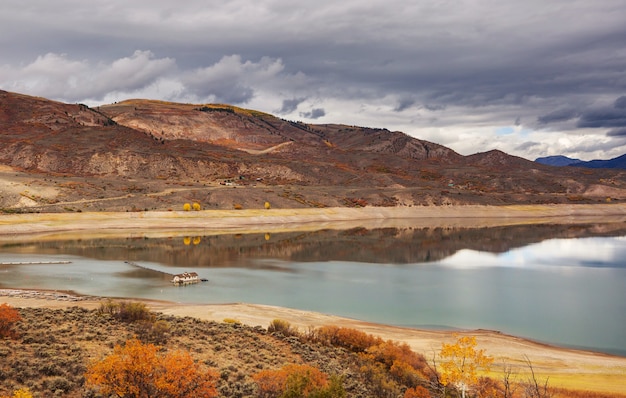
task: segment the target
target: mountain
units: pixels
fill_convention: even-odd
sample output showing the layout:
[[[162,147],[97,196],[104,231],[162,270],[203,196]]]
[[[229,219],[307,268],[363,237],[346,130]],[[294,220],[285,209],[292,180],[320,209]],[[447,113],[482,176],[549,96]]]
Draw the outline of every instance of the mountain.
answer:
[[[568,166],[577,163],[581,162],[581,160],[567,157],[562,155],[553,156],[539,157],[534,161],[545,165],[554,166]]]
[[[607,198],[626,199],[626,173],[620,171],[592,170],[582,173],[571,168],[554,168],[496,151],[463,156],[444,146],[385,129],[332,124],[312,124],[281,119],[269,114],[224,104],[186,104],[136,99],[93,108],[80,104],[68,104],[0,90],[0,209],[7,211],[120,211],[181,209],[184,202],[197,201],[205,208],[261,208],[266,200],[274,207],[389,206],[472,204],[546,203],[596,202]]]
[[[626,154],[609,160],[601,160],[583,161],[576,159],[569,158],[565,156],[552,156],[538,158],[534,161],[542,164],[554,166],[569,166],[591,168],[614,169],[626,169]]]
[[[626,154],[617,157],[612,159],[606,160],[599,160],[585,161],[587,162],[582,161],[577,163],[572,164],[572,166],[580,167],[595,168],[623,169],[626,169]]]

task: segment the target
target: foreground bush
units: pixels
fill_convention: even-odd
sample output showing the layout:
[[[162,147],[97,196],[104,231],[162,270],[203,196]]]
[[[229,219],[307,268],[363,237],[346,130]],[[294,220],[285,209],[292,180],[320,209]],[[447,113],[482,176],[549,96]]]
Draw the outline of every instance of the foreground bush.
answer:
[[[297,328],[293,327],[289,322],[279,319],[274,319],[268,327],[268,332],[273,333],[277,333],[281,334],[286,337],[293,336],[299,336],[299,332]]]
[[[128,302],[124,301],[120,302],[116,302],[108,299],[106,302],[101,304],[98,310],[99,314],[108,314],[124,322],[149,321],[153,320],[154,317],[145,304],[140,302]]]
[[[341,379],[337,377],[332,377],[329,379],[327,375],[316,368],[308,365],[289,364],[277,370],[264,370],[252,376],[258,386],[258,396],[261,398],[298,398],[302,397],[317,398],[341,398],[346,396],[345,392],[341,384]]]
[[[125,346],[116,346],[113,353],[102,360],[92,363],[85,374],[86,384],[99,388],[101,393],[105,395],[115,395],[120,397],[137,398],[149,397],[154,398],[171,398],[196,397],[209,398],[218,396],[215,385],[219,375],[214,371],[201,368],[186,351],[176,351],[159,354],[159,347],[151,344],[143,344],[138,340],[134,339],[126,342]]]
[[[21,316],[17,310],[11,306],[5,303],[0,306],[0,338],[13,337],[14,333],[12,329],[14,324],[20,320],[21,320]]]
[[[384,341],[380,338],[352,328],[339,327],[332,325],[325,325],[316,330],[315,340],[326,344],[345,348],[353,352],[364,352],[369,348]]]

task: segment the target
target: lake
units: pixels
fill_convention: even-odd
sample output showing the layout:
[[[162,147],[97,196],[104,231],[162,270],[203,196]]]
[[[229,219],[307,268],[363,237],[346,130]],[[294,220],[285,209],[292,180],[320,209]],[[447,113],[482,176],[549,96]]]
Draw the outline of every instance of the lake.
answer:
[[[626,356],[626,226],[622,223],[609,224],[553,225],[529,225],[489,228],[394,228],[335,230],[257,234],[190,236],[178,233],[167,236],[150,237],[138,234],[115,238],[65,238],[12,239],[0,243],[0,288],[68,290],[85,295],[155,299],[186,303],[221,303],[242,302],[266,304],[320,312],[380,323],[420,328],[461,329],[491,329],[544,342]],[[209,282],[179,287],[169,283],[171,274],[194,271]],[[10,264],[10,263],[70,261],[66,264]]]

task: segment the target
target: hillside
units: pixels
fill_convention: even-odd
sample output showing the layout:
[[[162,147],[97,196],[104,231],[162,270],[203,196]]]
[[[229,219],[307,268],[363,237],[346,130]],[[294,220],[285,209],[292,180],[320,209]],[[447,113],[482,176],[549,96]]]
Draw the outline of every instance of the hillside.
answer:
[[[256,397],[256,385],[251,376],[264,369],[276,369],[288,363],[309,364],[329,374],[347,375],[343,384],[350,397],[370,397],[376,395],[376,385],[358,370],[359,363],[363,362],[356,354],[337,348],[304,342],[278,334],[271,334],[261,327],[255,328],[234,323],[221,323],[201,321],[190,317],[181,318],[156,314],[156,319],[147,322],[166,326],[156,335],[151,333],[145,322],[124,322],[112,317],[103,315],[94,310],[73,307],[66,309],[24,308],[19,310],[22,320],[16,329],[19,337],[15,340],[4,339],[0,340],[0,395],[10,394],[13,390],[25,386],[40,397],[55,396],[71,397],[102,396],[96,390],[85,385],[84,375],[90,362],[111,353],[114,345],[122,345],[127,340],[139,335],[144,341],[174,349],[191,350],[195,359],[204,365],[219,372],[217,387],[220,397]],[[396,394],[407,387],[395,382],[393,390]]]
[[[320,125],[284,120],[265,113],[221,104],[182,104],[143,100],[129,100],[92,109],[82,104],[67,104],[0,90],[0,207],[6,211],[116,211],[180,209],[184,202],[197,201],[205,208],[229,209],[234,207],[259,208],[268,200],[274,207],[389,206],[479,204],[596,202],[626,198],[626,172],[618,170],[577,170],[553,168],[496,151],[464,156],[438,144],[413,138],[401,132],[344,125]]]
[[[417,331],[425,341],[424,353],[414,351],[405,343],[392,339],[379,339],[352,326],[359,325],[378,334],[406,337],[410,330],[399,328],[388,330],[369,324],[334,319],[339,325],[300,329],[285,320],[281,322],[284,327],[272,332],[264,326],[251,326],[240,323],[237,319],[201,320],[207,314],[178,316],[162,312],[145,313],[143,303],[134,303],[134,318],[122,317],[101,310],[116,302],[87,300],[68,295],[79,301],[65,303],[52,300],[40,307],[18,307],[21,320],[15,325],[13,338],[0,338],[0,395],[4,396],[20,388],[28,387],[34,396],[93,397],[103,396],[94,387],[86,385],[84,376],[90,364],[111,354],[114,347],[134,338],[163,347],[165,352],[180,350],[190,353],[194,361],[218,373],[216,388],[220,397],[247,397],[276,396],[280,394],[261,394],[253,376],[261,371],[276,370],[288,364],[301,364],[311,366],[329,375],[338,375],[346,397],[401,397],[409,386],[423,385],[434,396],[443,396],[442,388],[433,372],[433,354],[439,350],[441,341],[447,341],[445,332]],[[624,398],[619,381],[622,358],[557,348],[485,330],[477,330],[468,335],[477,335],[483,347],[488,346],[487,355],[496,354],[503,346],[511,357],[498,357],[489,379],[482,379],[481,387],[498,390],[498,396],[504,396],[506,389],[503,382],[508,381],[516,393],[507,395],[520,398],[532,396],[533,381],[548,385],[550,397]],[[539,372],[535,380],[518,358],[528,354]],[[507,378],[501,366],[510,366],[516,371]],[[568,361],[570,377],[562,373],[564,360]],[[572,376],[586,380],[583,384],[572,382]],[[454,388],[447,386],[445,392],[455,394]],[[199,310],[192,306],[188,313]],[[547,375],[555,375],[559,382]],[[162,307],[167,304],[151,303]]]

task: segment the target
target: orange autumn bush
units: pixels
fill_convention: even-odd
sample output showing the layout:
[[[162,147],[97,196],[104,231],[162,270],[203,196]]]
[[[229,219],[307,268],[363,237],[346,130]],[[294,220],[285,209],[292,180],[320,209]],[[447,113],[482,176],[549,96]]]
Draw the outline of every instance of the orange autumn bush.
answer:
[[[316,332],[317,334],[317,340],[326,344],[342,347],[354,352],[363,352],[372,346],[383,342],[384,341],[380,338],[355,329],[329,325],[320,327]]]
[[[411,387],[415,387],[427,381],[430,375],[426,361],[423,356],[412,351],[406,343],[400,343],[389,340],[370,347],[369,347],[365,353],[361,354],[364,358],[374,363],[380,364],[389,374],[396,383]]]
[[[425,388],[421,386],[416,386],[418,387],[407,389],[405,393],[403,398],[431,398],[431,395],[429,391]]]
[[[14,335],[12,328],[15,323],[21,320],[21,317],[18,310],[7,304],[3,303],[0,307],[0,338],[13,337]]]
[[[178,351],[159,353],[159,347],[151,344],[142,344],[138,339],[133,339],[126,342],[125,346],[115,346],[113,354],[91,364],[86,373],[86,383],[91,386],[98,387],[103,395],[112,395],[131,398],[149,397],[156,398],[175,398],[192,397],[210,398],[218,396],[215,385],[219,375],[214,371],[204,369],[196,363],[187,351]]]

